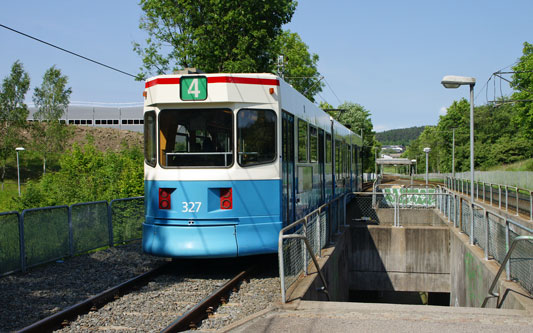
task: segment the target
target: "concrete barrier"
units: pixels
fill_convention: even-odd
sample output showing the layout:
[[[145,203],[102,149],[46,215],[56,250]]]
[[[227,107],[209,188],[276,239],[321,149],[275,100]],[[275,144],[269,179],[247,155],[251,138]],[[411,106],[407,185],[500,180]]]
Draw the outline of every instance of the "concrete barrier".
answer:
[[[351,290],[406,291],[450,292],[449,230],[448,227],[438,227],[418,226],[398,227],[375,225],[353,225],[351,229],[351,256],[349,278]]]

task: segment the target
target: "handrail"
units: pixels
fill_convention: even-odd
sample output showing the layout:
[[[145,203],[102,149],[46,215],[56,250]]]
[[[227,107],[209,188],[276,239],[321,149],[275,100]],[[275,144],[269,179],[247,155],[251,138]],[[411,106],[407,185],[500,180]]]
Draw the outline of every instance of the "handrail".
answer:
[[[376,187],[380,185],[381,181],[381,177],[380,174],[377,174],[376,177],[376,179],[373,184],[373,191],[371,192],[375,193],[376,191]],[[373,194],[372,199],[372,206],[375,206],[376,198],[375,194]]]
[[[399,195],[395,193],[395,198],[394,213],[395,211],[394,218],[394,226],[396,227],[400,227],[400,208],[399,203],[400,199],[399,198],[403,196],[423,195],[442,196],[451,196],[451,194],[449,193],[422,193],[418,194],[414,193],[400,193]],[[427,201],[426,202],[426,208],[429,208]]]
[[[495,293],[494,290],[506,264],[509,260],[518,242],[525,240],[533,241],[533,236],[517,236],[514,240],[503,261],[489,289],[488,294],[485,298],[481,306],[481,309],[485,307],[489,299],[493,297],[499,297],[499,293]],[[497,306],[498,308],[502,305],[497,302]]]
[[[485,246],[483,247],[484,251],[484,259],[489,261],[489,220],[490,216],[494,216],[504,221],[505,231],[505,247],[507,251],[505,256],[500,265],[500,267],[489,289],[487,296],[484,300],[481,307],[485,307],[489,299],[493,297],[499,297],[499,293],[495,293],[494,290],[500,277],[504,269],[506,272],[506,280],[511,280],[511,263],[510,258],[518,242],[524,240],[533,241],[533,236],[517,236],[510,245],[510,226],[513,226],[531,234],[533,233],[533,229],[523,225],[507,217],[501,215],[492,210],[477,203],[472,203],[470,199],[465,199],[472,210],[471,218],[470,243],[474,245],[474,222],[473,213],[474,207],[481,208],[484,212],[484,219],[486,224],[485,231]],[[500,308],[502,304],[503,300],[497,300],[497,307]]]
[[[482,192],[482,201],[486,200],[487,185],[489,188],[490,204],[493,205],[493,188],[497,188],[497,193],[496,194],[498,202],[498,208],[509,211],[509,191],[510,189],[516,194],[515,199],[516,199],[515,206],[517,216],[519,215],[520,205],[520,200],[524,202],[530,201],[529,202],[528,208],[520,208],[527,213],[527,209],[529,208],[529,217],[530,221],[533,221],[533,190],[528,189],[515,186],[479,181],[473,181],[476,187],[475,196],[479,201],[480,199],[479,188],[481,184]],[[469,188],[463,188],[464,183],[469,183],[470,179],[454,178],[447,175],[445,182],[450,189],[467,194]],[[521,194],[527,198],[527,193],[529,193],[529,200],[523,198],[520,199]],[[506,197],[502,198],[502,188],[505,191],[504,196]],[[502,207],[502,200],[505,200],[505,207]],[[524,207],[527,203],[521,206]]]
[[[282,239],[289,239],[293,238],[298,239],[302,239],[304,242],[309,253],[310,254],[316,269],[322,281],[324,288],[323,290],[327,297],[330,302],[330,298],[328,290],[326,281],[320,268],[317,260],[313,252],[308,240],[306,236],[303,235],[293,234],[290,235],[280,235],[280,238],[279,249],[283,248],[282,247]],[[282,287],[282,303],[286,303],[286,299],[284,281],[283,274],[281,279]],[[282,257],[284,256],[280,255],[280,272],[284,272],[283,261]],[[307,265],[307,263],[304,264]]]
[[[303,217],[280,230],[278,238],[278,249],[279,267],[281,288],[282,302],[286,304],[285,283],[285,278],[283,248],[283,239],[288,239],[293,238],[298,239],[302,239],[306,245],[306,249],[310,254],[317,271],[322,281],[324,287],[323,291],[326,293],[328,300],[331,300],[327,289],[327,284],[318,264],[318,262],[306,236],[296,234],[284,235],[283,233],[301,224],[306,228],[308,219],[310,216],[321,213],[323,209],[338,200],[346,198],[349,193],[345,193],[320,206]],[[307,260],[305,260],[305,266],[307,269]],[[344,214],[346,214],[345,206],[344,208]]]

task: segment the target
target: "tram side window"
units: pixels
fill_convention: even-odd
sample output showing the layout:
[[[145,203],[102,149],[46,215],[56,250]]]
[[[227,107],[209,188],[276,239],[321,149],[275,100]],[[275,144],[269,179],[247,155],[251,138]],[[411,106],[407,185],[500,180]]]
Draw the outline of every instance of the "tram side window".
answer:
[[[331,163],[332,161],[332,138],[330,134],[326,134],[326,163]]]
[[[233,130],[233,119],[231,110],[221,109],[199,109],[189,110],[164,110],[160,112],[159,121],[160,164],[164,167],[229,167],[233,162],[232,136]]]
[[[318,162],[318,141],[317,130],[315,127],[311,126],[309,127],[310,143],[310,162]]]
[[[307,145],[309,140],[308,139],[308,123],[300,119],[298,121],[298,162],[308,162],[308,152]]]
[[[242,166],[249,166],[273,162],[276,158],[276,137],[277,117],[274,111],[270,110],[241,109],[237,114],[237,123],[238,163]]]
[[[341,168],[341,143],[339,140],[335,140],[335,179],[339,179],[340,178]]]
[[[144,151],[145,159],[147,164],[153,167],[156,165],[157,156],[156,143],[156,130],[155,111],[149,111],[144,114]]]
[[[350,163],[349,154],[349,147],[347,144],[343,144],[344,150],[343,158],[344,166],[344,178],[347,179],[349,178],[349,167]]]
[[[358,171],[357,159],[358,151],[358,147],[355,145],[353,145],[352,148],[352,173],[356,175],[357,175]]]

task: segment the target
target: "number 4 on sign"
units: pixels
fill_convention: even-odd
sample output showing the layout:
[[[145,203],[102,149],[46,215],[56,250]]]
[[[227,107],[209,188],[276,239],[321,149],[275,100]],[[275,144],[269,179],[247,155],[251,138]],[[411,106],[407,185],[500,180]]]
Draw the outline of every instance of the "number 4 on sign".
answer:
[[[207,77],[182,77],[180,80],[180,91],[181,99],[185,101],[205,100],[207,97]]]
[[[200,93],[198,82],[198,81],[197,77],[196,79],[193,79],[187,91],[189,95],[194,95],[195,98],[199,98],[198,97]]]

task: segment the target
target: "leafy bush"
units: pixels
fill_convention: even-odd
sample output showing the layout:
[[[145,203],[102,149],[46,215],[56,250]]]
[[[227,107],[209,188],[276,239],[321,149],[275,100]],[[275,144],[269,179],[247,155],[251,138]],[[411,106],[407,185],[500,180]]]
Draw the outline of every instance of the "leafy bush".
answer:
[[[29,208],[62,205],[70,205],[75,203],[104,200],[109,201],[113,199],[144,195],[143,168],[143,155],[140,149],[125,147],[119,152],[102,152],[97,150],[91,141],[82,147],[75,144],[71,151],[62,155],[59,160],[60,171],[45,174],[39,181],[30,181],[27,185],[22,197],[14,199],[12,208],[18,210]]]

